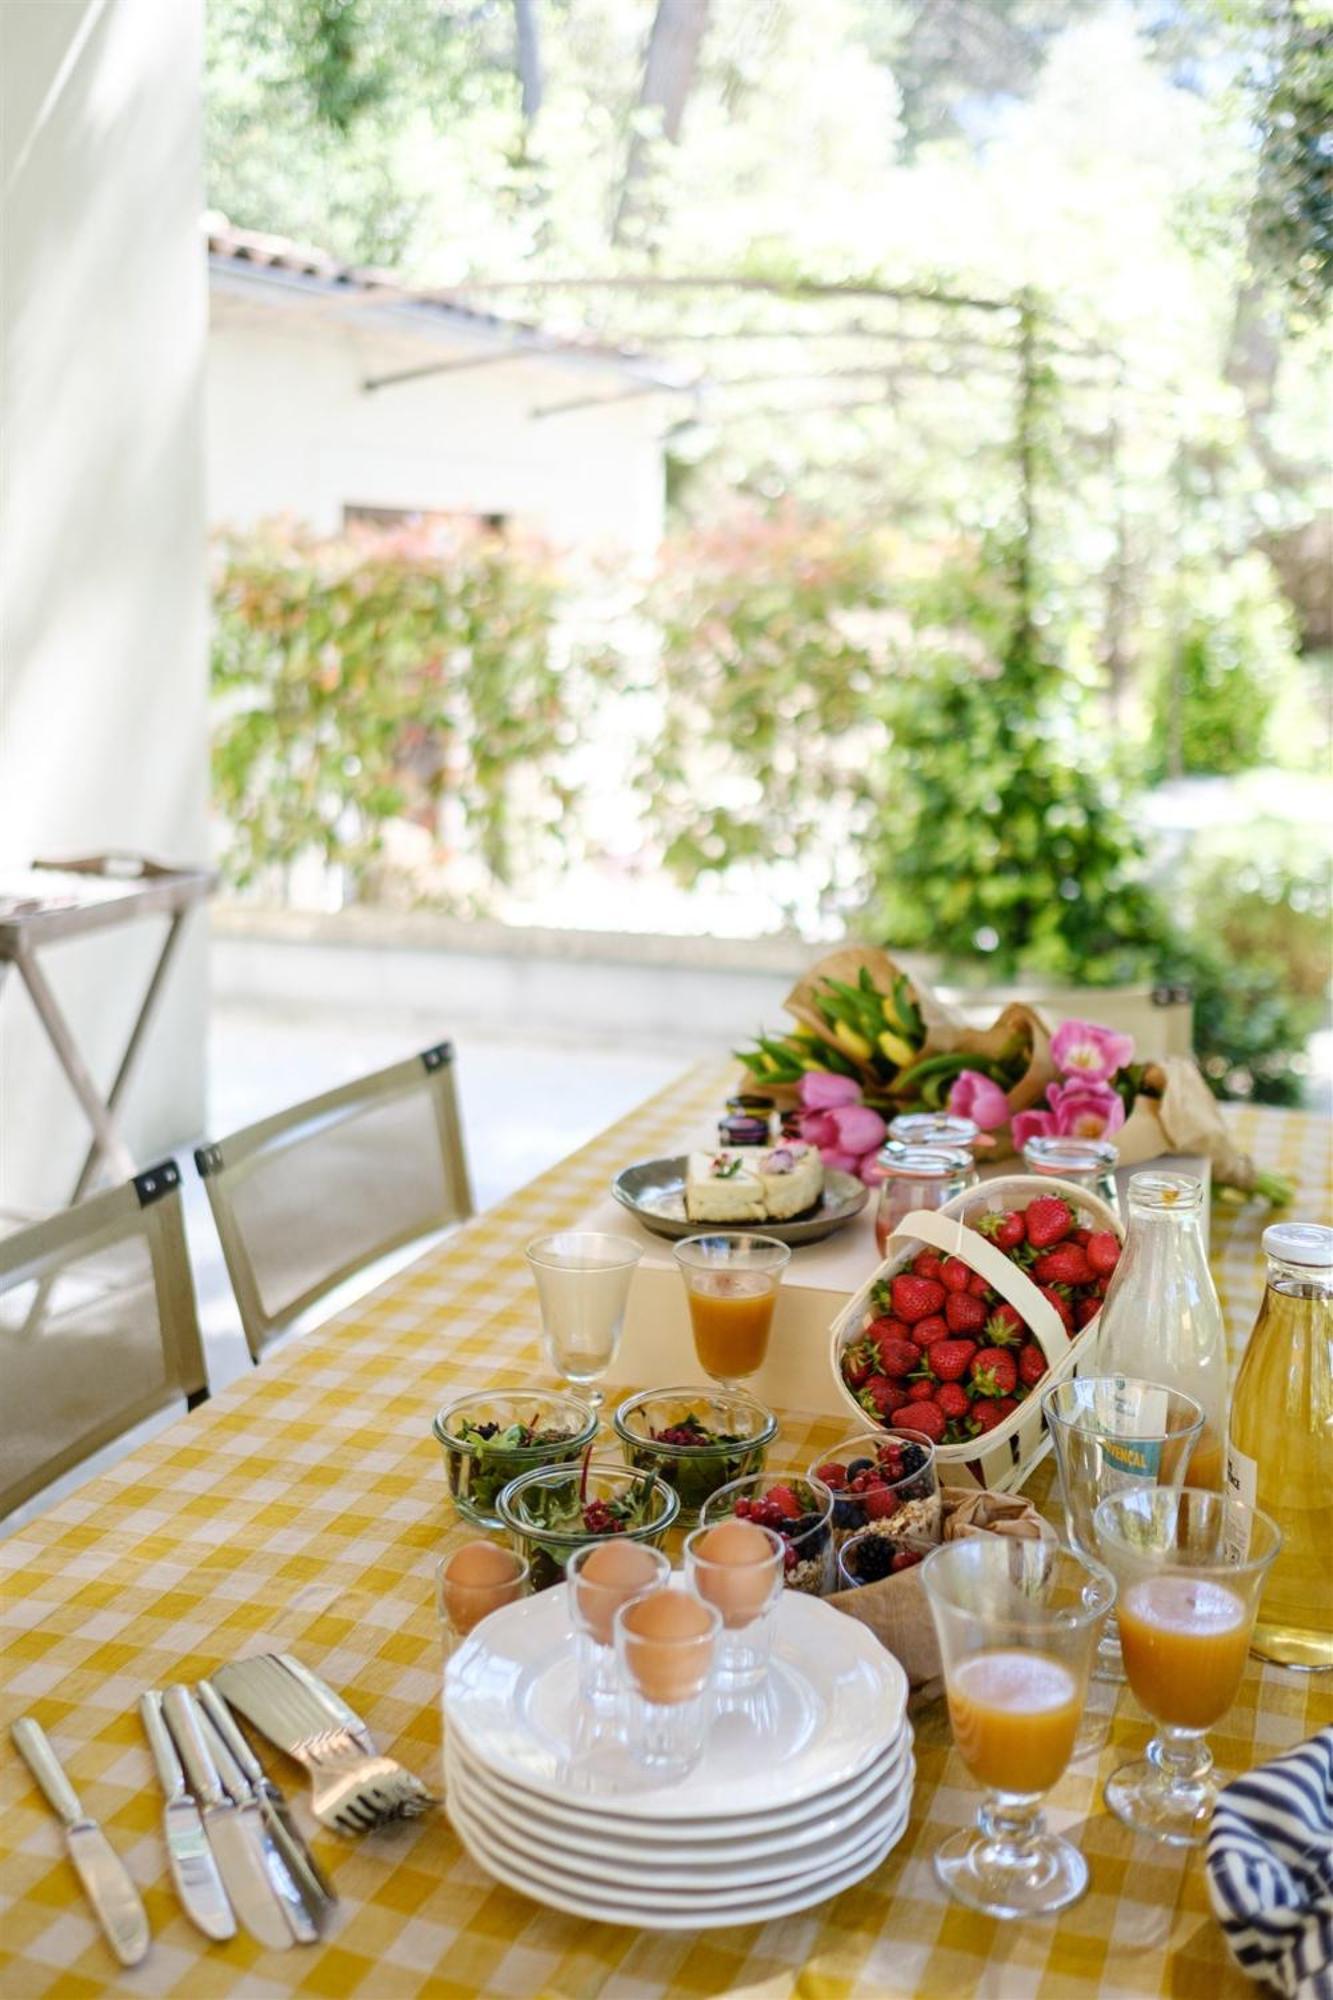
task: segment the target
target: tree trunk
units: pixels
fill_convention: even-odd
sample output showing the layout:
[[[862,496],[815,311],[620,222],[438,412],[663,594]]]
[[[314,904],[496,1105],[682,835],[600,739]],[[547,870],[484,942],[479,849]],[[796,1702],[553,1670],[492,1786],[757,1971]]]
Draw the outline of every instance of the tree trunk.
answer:
[[[539,114],[543,98],[543,85],[537,0],[514,0],[516,44],[516,68],[521,88],[521,109],[525,125],[531,126]]]
[[[647,49],[638,104],[639,112],[660,112],[660,135],[672,144],[678,143],[688,99],[696,77],[700,49],[709,20],[710,0],[658,0]],[[637,128],[632,134],[613,227],[613,239],[620,240],[634,207],[636,185],[644,173],[652,140]]]

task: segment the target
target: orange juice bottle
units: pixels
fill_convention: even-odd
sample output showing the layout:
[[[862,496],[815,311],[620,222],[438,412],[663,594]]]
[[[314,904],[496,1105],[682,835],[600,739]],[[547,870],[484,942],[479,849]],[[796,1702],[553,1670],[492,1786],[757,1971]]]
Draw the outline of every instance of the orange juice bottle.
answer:
[[[977,1781],[994,1790],[1023,1795],[1045,1792],[1062,1775],[1072,1752],[1083,1706],[1082,1690],[1074,1672],[1063,1661],[1036,1649],[1006,1649],[978,1654],[963,1660],[946,1679],[946,1694],[953,1733],[960,1755]]]
[[[1232,1405],[1227,1469],[1229,1486],[1239,1499],[1270,1514],[1281,1529],[1284,1544],[1267,1577],[1252,1641],[1254,1650],[1267,1659],[1306,1670],[1333,1668],[1333,1228],[1284,1222],[1267,1228],[1262,1241],[1269,1263],[1265,1295],[1238,1374]]]
[[[718,1381],[733,1382],[757,1372],[765,1359],[777,1294],[775,1285],[766,1274],[738,1272],[709,1273],[693,1280],[688,1296],[695,1347],[701,1368]]]
[[[1129,1182],[1127,1240],[1096,1323],[1095,1372],[1162,1383],[1194,1398],[1204,1410],[1205,1423],[1186,1468],[1184,1484],[1220,1490],[1223,1483],[1229,1365],[1221,1309],[1203,1243],[1203,1184],[1195,1177],[1148,1170],[1134,1174]]]
[[[1206,1730],[1230,1709],[1244,1672],[1251,1625],[1250,1609],[1243,1595],[1210,1578],[1185,1574],[1159,1574],[1140,1580],[1122,1594],[1116,1612],[1126,1676],[1136,1697],[1157,1721],[1189,1730]]]

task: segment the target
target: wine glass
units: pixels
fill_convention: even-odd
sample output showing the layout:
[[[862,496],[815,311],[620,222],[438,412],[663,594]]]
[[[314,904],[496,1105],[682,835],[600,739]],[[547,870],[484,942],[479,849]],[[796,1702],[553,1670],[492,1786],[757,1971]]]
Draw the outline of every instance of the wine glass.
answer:
[[[538,1292],[545,1352],[554,1370],[567,1380],[585,1389],[588,1402],[597,1414],[605,1396],[600,1385],[618,1351],[631,1280],[644,1250],[628,1237],[598,1232],[563,1231],[533,1240],[525,1252]]]
[[[673,1253],[686,1287],[697,1360],[707,1375],[730,1389],[759,1370],[766,1356],[778,1288],[791,1255],[790,1248],[775,1238],[741,1232],[721,1232],[691,1237],[677,1243]]]
[[[1107,1497],[1096,1509],[1094,1520],[1100,1551],[1119,1582],[1117,1614],[1125,1672],[1132,1692],[1159,1726],[1143,1758],[1120,1767],[1106,1783],[1106,1803],[1129,1827],[1175,1845],[1198,1846],[1206,1840],[1218,1788],[1204,1734],[1227,1713],[1241,1684],[1263,1584],[1281,1546],[1281,1533],[1270,1517],[1230,1496],[1194,1488],[1145,1487]]]
[[[1087,1862],[1069,1842],[1046,1830],[1038,1808],[1042,1797],[1063,1773],[1074,1749],[1098,1633],[1115,1597],[1115,1581],[1105,1568],[1051,1542],[992,1536],[945,1543],[928,1554],[919,1570],[938,1635],[954,1742],[970,1773],[987,1789],[975,1829],[962,1829],[935,1852],[935,1874],[956,1899],[995,1918],[1048,1915],[1075,1901],[1088,1886]]]

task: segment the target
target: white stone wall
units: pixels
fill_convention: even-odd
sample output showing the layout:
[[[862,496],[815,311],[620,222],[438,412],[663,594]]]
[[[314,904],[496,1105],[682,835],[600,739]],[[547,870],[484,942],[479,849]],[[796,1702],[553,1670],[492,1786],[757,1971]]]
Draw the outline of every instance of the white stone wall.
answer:
[[[202,400],[207,276],[199,242],[201,0],[0,0],[0,781],[0,871],[43,855],[123,847],[194,863],[206,858],[206,623]],[[88,1135],[13,974],[0,993],[0,1203],[46,1207],[66,1200]],[[204,938],[197,934],[176,970],[127,1119],[132,1148],[145,1160],[203,1126]],[[103,1084],[108,1083],[147,972],[156,933],[147,927],[52,950],[45,965]]]

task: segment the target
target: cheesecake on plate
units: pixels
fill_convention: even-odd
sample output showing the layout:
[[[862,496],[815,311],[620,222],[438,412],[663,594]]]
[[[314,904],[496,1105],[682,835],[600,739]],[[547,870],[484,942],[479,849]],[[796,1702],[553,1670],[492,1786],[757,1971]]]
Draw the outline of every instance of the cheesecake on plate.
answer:
[[[774,1147],[731,1147],[714,1153],[696,1152],[689,1156],[685,1189],[686,1214],[690,1221],[725,1224],[789,1220],[816,1206],[823,1192],[824,1166],[815,1146],[795,1142]]]

